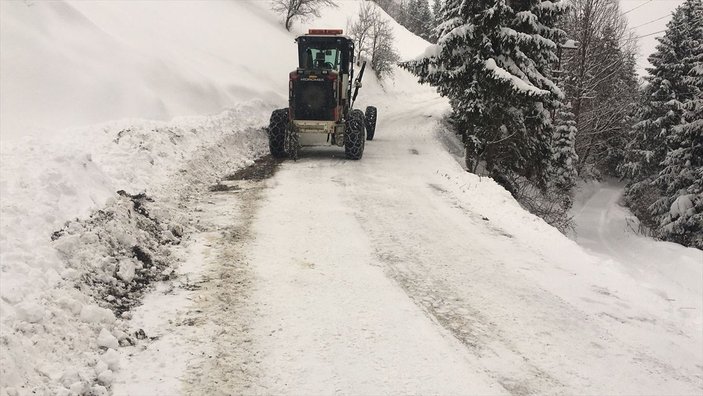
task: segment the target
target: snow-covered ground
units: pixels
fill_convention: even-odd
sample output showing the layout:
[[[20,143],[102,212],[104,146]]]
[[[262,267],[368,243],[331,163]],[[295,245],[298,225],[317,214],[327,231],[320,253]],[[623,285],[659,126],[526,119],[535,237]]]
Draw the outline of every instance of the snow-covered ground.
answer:
[[[25,2],[0,2],[0,138],[0,394],[291,394],[369,393],[496,394],[700,394],[703,390],[703,252],[632,235],[625,226],[627,214],[615,204],[619,189],[609,185],[586,188],[575,210],[578,245],[524,210],[494,181],[466,173],[447,151],[437,122],[448,109],[447,103],[402,70],[382,86],[368,73],[358,104],[379,107],[379,126],[361,161],[347,161],[339,148],[304,149],[300,161],[262,167],[275,172],[271,178],[229,176],[267,152],[264,127],[272,108],[285,106],[286,75],[296,62],[292,39],[306,24],[287,32],[265,2]],[[342,28],[358,8],[358,1],[342,1],[309,26]],[[397,44],[404,58],[414,58],[427,44],[396,25]]]
[[[673,291],[675,295],[662,295],[673,302],[677,300],[679,291],[703,297],[703,284],[701,280],[701,251],[693,248],[686,248],[678,244],[662,241],[655,241],[648,237],[641,235],[647,230],[641,229],[637,220],[621,203],[624,187],[622,183],[608,181],[600,183],[591,183],[580,185],[573,210],[575,226],[575,241],[588,251],[606,260],[611,260],[619,266],[621,270],[639,281],[643,288],[651,288],[654,292],[663,293],[655,288],[662,283],[668,284],[667,289]]]
[[[673,259],[681,267],[669,269],[668,276],[689,275],[691,288],[670,283],[667,277],[651,274],[649,286],[630,274],[616,258],[594,256],[523,210],[495,182],[466,173],[445,150],[436,137],[436,119],[446,111],[446,103],[426,91],[400,92],[390,89],[382,95],[366,95],[367,103],[381,103],[378,136],[368,145],[362,162],[346,161],[336,149],[306,149],[298,163],[285,162],[274,176],[257,188],[235,183],[243,189],[214,195],[205,205],[204,217],[214,216],[221,231],[214,235],[208,229],[199,237],[189,278],[198,279],[196,291],[184,291],[172,300],[178,302],[164,310],[163,293],[136,310],[132,325],[160,338],[144,350],[128,347],[127,365],[136,369],[123,371],[116,381],[116,394],[133,394],[144,388],[162,392],[310,394],[349,393],[529,394],[696,394],[701,392],[701,251],[680,248],[692,261]],[[160,354],[163,350],[173,351],[180,359]]]
[[[24,145],[2,147],[1,189],[0,286],[0,321],[4,349],[0,356],[3,386],[22,386],[52,394],[59,392],[58,382],[68,388],[83,389],[99,375],[99,336],[103,328],[126,338],[112,312],[97,306],[116,308],[140,296],[139,283],[148,279],[166,278],[178,262],[168,246],[179,244],[182,236],[197,226],[190,219],[188,204],[223,173],[249,164],[266,151],[264,124],[268,107],[256,102],[234,108],[215,116],[182,118],[167,122],[127,121],[77,129],[59,139],[31,139]],[[141,260],[133,258],[138,248],[150,258]],[[145,199],[129,198],[139,193],[146,193]]]

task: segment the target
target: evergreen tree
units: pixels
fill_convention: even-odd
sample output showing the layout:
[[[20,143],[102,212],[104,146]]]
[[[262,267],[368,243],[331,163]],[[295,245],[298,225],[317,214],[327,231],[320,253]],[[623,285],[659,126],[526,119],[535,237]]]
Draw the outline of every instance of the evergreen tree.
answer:
[[[442,12],[444,1],[442,0],[434,0],[432,7],[433,22],[433,29],[437,27],[441,23],[442,23],[444,19],[443,18]]]
[[[702,120],[703,97],[703,4],[701,0],[688,0],[677,8],[655,52],[649,59],[654,68],[649,69],[648,86],[644,89],[645,103],[639,115],[641,120],[634,125],[627,160],[623,168],[627,171],[632,180],[626,191],[627,202],[634,212],[662,238],[703,248],[703,200],[701,182],[703,175],[703,139]]]
[[[429,41],[431,37],[431,32],[433,28],[433,19],[428,0],[417,0],[416,6],[417,4],[416,18],[417,16],[416,25],[418,30],[414,32],[421,37]]]
[[[653,206],[654,214],[658,220],[661,228],[658,234],[665,239],[675,241],[688,246],[693,246],[703,249],[703,96],[699,92],[697,101],[686,103],[687,110],[684,114],[684,123],[673,128],[673,133],[668,139],[671,149],[662,163],[663,168],[654,182],[663,189],[664,195]],[[699,79],[703,79],[703,75],[699,75]]]
[[[404,26],[410,31],[416,34],[420,29],[420,25],[418,22],[418,0],[408,0],[407,4],[405,8],[405,22]]]
[[[683,70],[689,70],[683,78],[683,83],[688,91],[681,96],[682,122],[674,127],[666,140],[668,151],[662,163],[663,168],[654,182],[662,189],[664,196],[654,204],[654,214],[659,220],[662,237],[678,242],[703,248],[703,154],[703,4],[700,0],[687,2],[681,8],[685,15],[689,33],[682,45],[688,47],[691,53],[682,60]]]
[[[443,0],[434,0],[432,7],[432,27],[430,31],[430,37],[429,41],[436,43],[438,36],[438,26],[444,21],[443,12],[443,4],[444,4]]]
[[[408,3],[404,0],[400,0],[397,7],[397,15],[395,16],[394,17],[399,24],[407,28],[408,26]]]
[[[449,98],[455,118],[463,132],[467,155],[467,166],[475,170],[479,162],[484,162],[488,173],[494,176],[516,175],[525,177],[545,187],[551,154],[550,144],[553,133],[550,113],[558,104],[563,94],[550,79],[551,66],[557,62],[555,42],[563,42],[564,32],[555,27],[556,20],[565,10],[564,3],[538,0],[447,0],[443,14],[446,21],[439,26],[439,38],[433,54],[415,67],[421,82],[426,82],[438,88],[439,93]]]
[[[401,25],[413,33],[427,40],[433,40],[433,30],[435,26],[435,21],[429,3],[430,0],[403,0],[396,2],[393,0],[373,0]]]
[[[550,185],[556,189],[560,194],[568,197],[567,208],[571,206],[571,199],[570,195],[572,190],[575,185],[575,181],[577,176],[576,165],[578,158],[574,147],[577,130],[576,125],[570,104],[566,104],[559,109],[555,121],[556,128],[552,146],[552,151],[550,179]]]

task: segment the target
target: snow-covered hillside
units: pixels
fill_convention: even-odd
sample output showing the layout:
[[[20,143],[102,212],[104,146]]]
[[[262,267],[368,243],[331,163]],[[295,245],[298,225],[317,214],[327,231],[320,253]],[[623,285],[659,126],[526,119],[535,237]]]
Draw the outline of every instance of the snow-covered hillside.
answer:
[[[3,135],[21,135],[28,129],[40,128],[43,134],[54,134],[56,129],[123,118],[142,118],[168,120],[175,116],[220,112],[238,102],[253,99],[280,101],[286,85],[285,74],[290,67],[287,62],[271,61],[290,48],[290,36],[255,2],[224,1],[206,2],[91,1],[60,2],[12,1],[2,3],[2,93]]]
[[[39,2],[41,1],[5,1],[0,5],[2,58],[0,62],[2,130],[3,137],[23,135],[30,132],[53,135],[57,129],[124,118],[140,118],[168,120],[175,116],[196,115],[219,112],[239,102],[257,99],[272,103],[282,103],[286,101],[287,74],[296,60],[291,34],[282,27],[278,18],[269,11],[267,2],[255,1],[108,1]],[[318,27],[345,27],[348,17],[357,13],[357,1],[342,1],[336,12],[327,14]],[[398,47],[404,57],[410,57],[422,50],[423,40],[409,34],[401,26],[395,26],[403,40]],[[297,25],[294,34],[305,30]]]
[[[231,175],[267,152],[265,128],[271,109],[286,106],[287,75],[296,63],[293,37],[310,27],[343,28],[358,10],[359,0],[337,1],[338,7],[324,10],[322,17],[286,31],[266,1],[44,1],[0,2],[0,374],[0,395],[48,394],[385,393],[673,393],[700,394],[703,362],[703,252],[671,247],[669,265],[635,267],[637,251],[624,266],[620,255],[592,255],[519,207],[507,192],[490,180],[466,173],[441,144],[438,120],[449,109],[446,101],[402,70],[381,85],[368,73],[357,104],[379,107],[379,127],[361,162],[341,160],[339,149],[304,150],[301,161],[283,163],[272,179],[259,181]],[[407,59],[422,53],[428,44],[394,23],[398,51]],[[582,231],[583,240],[612,237],[587,233],[598,225]],[[145,298],[142,307],[126,309]]]

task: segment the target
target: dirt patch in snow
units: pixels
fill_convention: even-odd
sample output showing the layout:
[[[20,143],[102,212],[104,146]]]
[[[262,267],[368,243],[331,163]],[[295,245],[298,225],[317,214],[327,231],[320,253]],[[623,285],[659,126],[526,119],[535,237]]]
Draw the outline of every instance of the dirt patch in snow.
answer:
[[[182,117],[169,122],[128,120],[78,128],[65,134],[70,140],[30,141],[18,148],[16,166],[3,174],[3,226],[12,232],[3,241],[3,295],[0,299],[0,365],[4,369],[0,381],[0,394],[110,394],[113,380],[119,376],[119,362],[122,348],[142,348],[154,342],[153,331],[145,332],[129,324],[135,307],[142,303],[143,296],[158,288],[168,291],[190,281],[177,278],[175,271],[185,258],[179,245],[188,246],[188,240],[203,227],[197,220],[196,206],[210,194],[208,187],[222,177],[250,164],[268,150],[265,125],[270,113],[270,107],[260,102],[251,102],[209,117]]]
[[[53,233],[54,245],[70,268],[76,273],[75,287],[93,298],[101,305],[112,310],[118,317],[138,303],[150,284],[157,281],[168,280],[172,273],[175,263],[168,245],[180,244],[182,232],[181,224],[169,224],[150,214],[150,205],[154,205],[154,200],[143,193],[133,195],[120,190],[117,198],[104,208],[95,212],[87,219],[68,222],[62,229]]]
[[[224,192],[241,190],[240,186],[235,185],[231,185],[220,182],[209,187],[209,191],[214,192]]]
[[[281,159],[276,159],[269,155],[257,159],[257,160],[251,165],[239,170],[233,174],[227,176],[223,179],[227,181],[252,180],[259,181],[272,177],[282,161]]]
[[[248,161],[248,166],[221,179],[214,185],[204,185],[196,200],[188,201],[193,228],[187,228],[186,238],[190,241],[175,249],[175,255],[186,261],[177,270],[178,277],[156,284],[156,291],[148,297],[154,299],[131,312],[134,316],[131,332],[138,328],[146,328],[146,334],[158,336],[130,348],[129,365],[141,372],[138,376],[124,376],[119,382],[117,394],[131,394],[148,385],[154,393],[169,394],[231,394],[252,393],[253,380],[262,374],[249,330],[252,318],[256,315],[249,302],[255,277],[243,252],[252,241],[251,226],[268,184],[265,180],[273,175],[281,162],[267,156],[254,161]],[[197,351],[189,354],[186,360],[166,366],[153,366],[154,354],[161,350],[180,351],[185,345],[197,345]],[[154,308],[154,300],[161,306],[169,306],[165,311]]]
[[[201,230],[213,236],[210,243],[212,256],[199,287],[197,303],[193,306],[182,320],[203,327],[204,332],[209,334],[204,337],[202,332],[193,335],[192,344],[203,344],[202,354],[188,364],[187,373],[183,379],[185,394],[232,394],[251,393],[253,379],[261,376],[258,364],[260,359],[253,350],[252,339],[249,331],[251,320],[256,314],[248,303],[252,290],[254,279],[250,265],[243,253],[246,246],[252,242],[251,227],[266,187],[265,179],[272,177],[281,162],[270,157],[265,157],[258,160],[252,165],[225,178],[230,183],[235,180],[242,181],[233,195],[222,191],[215,191],[206,199],[210,206],[209,213],[216,218],[214,228]],[[205,217],[200,223],[210,223]]]

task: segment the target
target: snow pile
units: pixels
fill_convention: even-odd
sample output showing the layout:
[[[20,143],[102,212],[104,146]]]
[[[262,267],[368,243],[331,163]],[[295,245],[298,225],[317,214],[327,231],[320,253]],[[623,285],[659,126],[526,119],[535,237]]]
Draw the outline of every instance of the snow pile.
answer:
[[[693,248],[688,248],[671,242],[657,241],[641,234],[646,231],[632,213],[621,204],[624,191],[624,183],[612,180],[600,182],[590,182],[579,185],[572,210],[575,226],[574,240],[592,254],[608,260],[637,279],[645,289],[663,289],[671,300],[684,301],[691,296],[697,296],[696,305],[700,306],[703,302],[700,298],[703,293],[702,273],[703,251]]]
[[[212,164],[180,175],[184,183],[205,179],[213,179],[218,169],[240,167],[260,153],[264,131],[251,132],[266,124],[270,106],[257,102],[211,117],[179,118],[170,123],[126,121],[75,130],[40,139],[30,138],[18,146],[4,145],[0,148],[3,164],[0,173],[2,182],[0,186],[2,217],[0,225],[3,269],[3,275],[11,272],[17,276],[2,276],[2,300],[17,302],[25,297],[25,290],[37,290],[36,282],[45,282],[41,287],[51,287],[62,276],[65,269],[57,266],[55,253],[48,243],[51,234],[63,227],[66,220],[87,216],[93,209],[101,206],[119,190],[135,193],[143,192],[170,200],[172,187],[168,179],[173,173],[183,168],[194,153],[199,151],[206,152],[220,144],[236,145],[219,149],[241,152],[241,157],[225,157],[222,164]],[[235,140],[232,136],[233,132],[239,135]]]
[[[688,194],[686,195],[680,195],[672,204],[670,208],[669,214],[671,218],[676,218],[680,216],[688,214],[689,216],[693,214],[692,212],[689,212],[694,206],[693,202],[695,198],[695,194]]]
[[[249,164],[267,150],[264,129],[271,105],[253,102],[211,117],[178,118],[171,122],[124,121],[59,133],[60,139],[30,139],[21,147],[2,146],[1,221],[0,311],[3,345],[1,354],[3,388],[48,394],[92,392],[98,394],[109,389],[112,374],[99,362],[105,362],[113,372],[117,364],[116,345],[128,345],[134,342],[113,314],[125,312],[138,300],[150,282],[169,278],[177,263],[168,246],[179,243],[183,235],[191,228],[188,202],[224,174]]]

